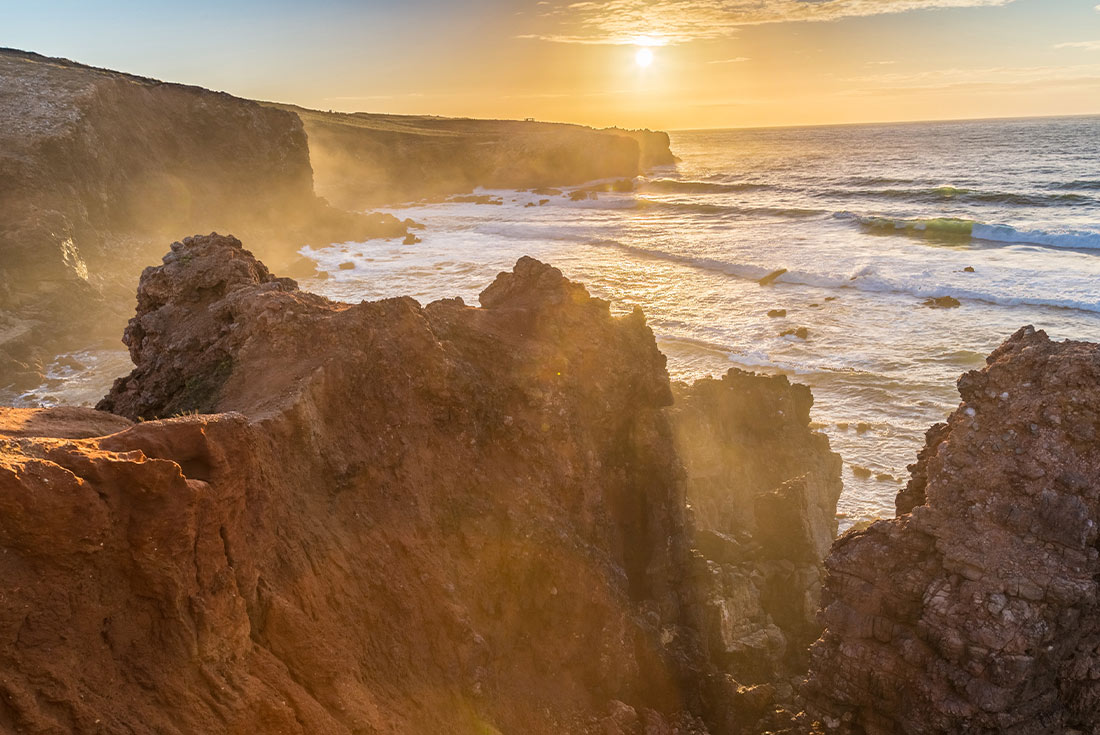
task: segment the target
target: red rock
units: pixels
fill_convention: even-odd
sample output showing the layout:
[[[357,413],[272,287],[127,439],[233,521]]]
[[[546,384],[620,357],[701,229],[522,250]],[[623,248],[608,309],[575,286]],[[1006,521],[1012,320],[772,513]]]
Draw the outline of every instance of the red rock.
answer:
[[[825,633],[812,649],[810,672],[804,690],[808,712],[837,733],[1013,732],[1022,734],[1094,730],[1100,710],[1100,690],[1096,686],[1098,617],[1096,603],[1100,565],[1097,544],[1100,503],[1096,491],[1100,477],[1100,346],[1082,342],[1056,343],[1029,327],[1020,330],[989,356],[987,368],[965,374],[958,382],[963,404],[946,422],[931,429],[908,486],[898,497],[899,517],[841,537],[827,560],[828,575],[823,593]]]

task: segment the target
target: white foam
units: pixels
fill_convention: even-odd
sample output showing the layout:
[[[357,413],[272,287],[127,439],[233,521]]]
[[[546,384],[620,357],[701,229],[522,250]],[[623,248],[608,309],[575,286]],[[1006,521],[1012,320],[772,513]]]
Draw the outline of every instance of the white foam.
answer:
[[[997,225],[975,224],[970,234],[973,238],[991,242],[1018,244],[1031,244],[1057,248],[1074,249],[1100,249],[1100,232],[1093,232],[1077,230],[1068,230],[1057,232],[1048,232],[1037,230],[1021,231],[1007,225]]]

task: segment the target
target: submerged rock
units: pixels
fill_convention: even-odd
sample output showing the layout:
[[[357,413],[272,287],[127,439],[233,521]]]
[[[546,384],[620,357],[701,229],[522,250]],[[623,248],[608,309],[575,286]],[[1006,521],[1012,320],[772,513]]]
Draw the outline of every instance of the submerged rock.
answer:
[[[1097,542],[1100,519],[1100,345],[1078,342],[1056,343],[1029,327],[1020,330],[989,356],[987,368],[965,374],[958,383],[963,403],[946,423],[932,427],[906,490],[898,495],[898,517],[841,537],[828,558],[823,617],[827,630],[812,649],[810,674],[803,690],[809,712],[837,733],[1011,732],[1025,735],[1068,731],[1094,732],[1100,710],[1098,585],[1100,566]]]
[[[961,306],[961,302],[957,299],[951,296],[943,296],[926,299],[923,303],[923,305],[931,308],[939,308],[943,309],[950,308],[956,308]]]
[[[792,328],[782,331],[779,336],[782,337],[789,336],[793,336],[798,339],[805,340],[809,338],[809,330],[805,327],[798,327],[796,328]]]
[[[759,285],[765,286],[773,284],[779,277],[788,272],[787,268],[780,268],[766,275],[758,280]]]

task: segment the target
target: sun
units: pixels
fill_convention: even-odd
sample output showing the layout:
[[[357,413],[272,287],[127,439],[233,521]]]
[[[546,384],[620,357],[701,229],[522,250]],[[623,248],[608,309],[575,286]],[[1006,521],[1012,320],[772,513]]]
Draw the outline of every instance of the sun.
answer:
[[[654,55],[651,49],[644,47],[636,51],[635,60],[636,63],[639,67],[644,68],[649,67],[652,63],[654,59]]]

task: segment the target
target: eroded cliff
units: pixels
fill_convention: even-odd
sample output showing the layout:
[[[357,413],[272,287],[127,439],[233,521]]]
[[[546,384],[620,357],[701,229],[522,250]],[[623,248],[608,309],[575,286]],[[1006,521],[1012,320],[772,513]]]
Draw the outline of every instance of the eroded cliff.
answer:
[[[278,106],[300,115],[308,135],[318,191],[336,204],[351,208],[416,200],[472,191],[475,187],[496,188],[526,188],[576,185],[597,179],[635,177],[650,167],[674,163],[667,133],[644,130],[594,129],[578,125],[536,122],[357,113],[347,114],[315,111],[287,105]]]
[[[1100,617],[1098,613],[1100,480],[1100,345],[1080,342],[1054,342],[1029,327],[1020,330],[989,356],[987,367],[961,376],[958,385],[963,402],[945,424],[932,427],[908,488],[898,498],[899,517],[841,537],[827,560],[828,573],[824,592],[826,633],[813,648],[810,674],[804,691],[809,709],[834,732],[867,734],[953,732],[994,733],[1099,732],[1100,714]]]
[[[672,435],[708,415],[715,422],[731,402],[683,407],[673,415],[665,362],[640,311],[621,317],[551,267],[525,257],[482,292],[480,309],[450,299],[422,306],[407,298],[348,306],[300,291],[292,280],[275,277],[233,238],[214,235],[185,240],[141,278],[137,312],[125,333],[136,370],[118,381],[101,406],[141,423],[79,408],[0,414],[0,565],[8,582],[0,640],[0,726],[23,732],[314,732],[753,733],[791,721],[773,687],[741,686],[784,663],[716,655],[710,644],[716,599],[760,594],[732,588],[723,567],[697,550],[685,511],[684,470]],[[805,399],[785,385],[775,393],[782,411],[790,395]],[[726,380],[719,387],[732,395],[746,386]]]

